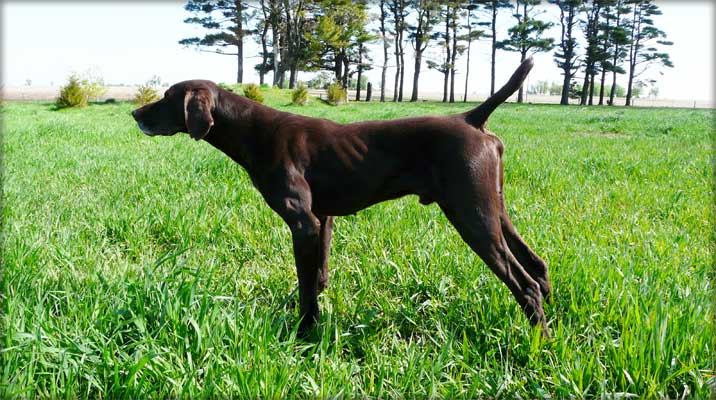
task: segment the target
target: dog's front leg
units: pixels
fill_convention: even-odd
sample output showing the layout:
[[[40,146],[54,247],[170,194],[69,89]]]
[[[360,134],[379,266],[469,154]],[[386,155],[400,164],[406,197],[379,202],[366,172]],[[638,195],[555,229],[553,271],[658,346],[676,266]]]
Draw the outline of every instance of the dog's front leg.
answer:
[[[299,326],[299,333],[304,334],[319,318],[319,310],[317,297],[318,293],[318,277],[321,261],[320,224],[314,215],[303,214],[293,224],[289,223],[291,229],[294,255],[296,264],[299,288],[300,308],[300,315],[302,319]]]
[[[315,216],[311,210],[312,201],[310,187],[303,177],[282,171],[278,171],[272,178],[273,190],[263,193],[268,203],[282,218],[290,229],[291,233],[299,287],[300,315],[302,319],[299,326],[299,333],[304,334],[319,318],[318,296],[319,271],[325,261],[322,242],[325,237],[321,230],[322,220]]]

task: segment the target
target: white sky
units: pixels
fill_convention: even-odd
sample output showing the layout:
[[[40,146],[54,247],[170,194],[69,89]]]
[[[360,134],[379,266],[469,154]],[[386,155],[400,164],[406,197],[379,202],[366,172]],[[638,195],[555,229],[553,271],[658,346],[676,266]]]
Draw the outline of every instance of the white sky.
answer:
[[[201,35],[203,31],[196,27],[182,22],[189,14],[183,8],[184,2],[174,1],[144,2],[23,2],[5,0],[2,5],[2,83],[7,86],[23,86],[28,78],[34,86],[61,85],[70,73],[94,69],[109,84],[139,84],[158,74],[164,82],[172,83],[187,79],[200,78],[234,83],[236,72],[236,57],[206,53],[184,48],[176,42],[182,38]],[[656,26],[665,31],[674,45],[667,48],[675,65],[674,69],[666,68],[651,70],[644,74],[658,79],[659,97],[671,99],[714,101],[714,1],[672,1],[658,3],[665,15],[656,18]],[[484,94],[489,91],[489,41],[483,40],[473,45],[472,53],[469,94]],[[535,56],[536,65],[528,81],[544,80],[561,82],[560,70],[556,67],[551,54],[542,54]],[[259,82],[253,66],[260,61],[258,45],[251,39],[246,39],[245,47],[244,82]],[[503,85],[519,61],[519,54],[497,51],[497,86]],[[420,92],[442,92],[442,75],[423,66],[420,82]],[[498,17],[498,40],[505,37],[507,28],[514,23],[508,9]],[[406,54],[406,93],[409,97],[412,78],[412,54]],[[462,94],[465,59],[458,63],[456,91]],[[367,73],[376,90],[380,82],[380,68]],[[382,49],[376,45],[372,52],[374,64],[382,64]],[[387,86],[392,88],[394,70],[389,69]],[[618,84],[626,86],[626,76],[618,76]],[[558,23],[550,33],[552,37],[558,37]],[[557,6],[543,5],[553,14]],[[303,74],[299,78],[306,81],[312,74]],[[437,58],[439,51],[427,56]],[[556,22],[555,18],[544,18]]]

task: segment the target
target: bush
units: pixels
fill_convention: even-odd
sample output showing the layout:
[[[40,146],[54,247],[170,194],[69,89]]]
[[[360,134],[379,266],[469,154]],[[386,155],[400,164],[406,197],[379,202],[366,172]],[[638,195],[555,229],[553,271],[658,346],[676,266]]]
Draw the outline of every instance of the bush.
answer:
[[[347,102],[347,95],[346,91],[340,84],[336,82],[328,86],[327,91],[328,100],[331,104],[338,105],[342,104]]]
[[[85,107],[88,103],[88,97],[81,85],[80,79],[77,75],[73,74],[68,78],[68,84],[60,88],[60,94],[56,101],[56,107],[59,109],[71,107]]]
[[[157,89],[161,84],[161,78],[155,75],[149,80],[144,84],[139,86],[136,93],[134,98],[134,102],[140,106],[148,104],[156,101],[160,99]]]
[[[134,101],[137,105],[141,106],[157,101],[160,97],[157,92],[155,88],[149,84],[145,84],[139,86],[136,93],[134,97]]]
[[[308,101],[308,91],[306,86],[300,81],[296,88],[291,93],[292,103],[296,105],[301,105],[301,106],[305,105]]]
[[[84,78],[79,82],[82,89],[89,100],[91,99],[95,101],[99,100],[99,98],[105,95],[107,91],[104,85],[103,79],[91,72],[86,72]]]
[[[217,85],[221,88],[230,92],[234,92],[234,91],[233,87],[223,82],[221,82]]]
[[[264,99],[263,95],[258,85],[252,83],[248,84],[242,85],[243,91],[244,96],[259,103],[263,103]]]
[[[88,105],[90,99],[97,100],[107,92],[102,79],[92,71],[87,71],[82,78],[74,73],[69,76],[67,85],[61,87],[59,96],[56,100],[56,106],[58,109],[72,107],[84,107]]]

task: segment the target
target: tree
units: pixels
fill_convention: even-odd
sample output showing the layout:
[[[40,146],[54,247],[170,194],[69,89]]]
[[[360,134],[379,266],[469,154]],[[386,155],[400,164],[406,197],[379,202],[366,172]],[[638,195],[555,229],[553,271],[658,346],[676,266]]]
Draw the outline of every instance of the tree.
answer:
[[[632,103],[634,80],[645,71],[648,66],[654,64],[658,64],[668,67],[674,67],[667,52],[659,52],[657,48],[651,43],[655,41],[658,45],[672,45],[673,42],[659,39],[665,38],[666,34],[654,26],[653,16],[662,14],[657,5],[653,4],[652,0],[631,0],[626,2],[632,5],[632,17],[630,29],[629,64],[629,78],[627,88],[626,101],[625,105],[629,107]]]
[[[464,91],[463,102],[467,102],[468,85],[469,79],[471,47],[472,41],[476,41],[486,34],[484,30],[476,29],[476,27],[490,24],[486,22],[481,22],[476,18],[471,18],[476,10],[478,9],[480,2],[477,0],[469,0],[465,6],[466,11],[466,22],[463,28],[468,30],[467,34],[461,37],[462,40],[467,42],[466,48],[467,54]]]
[[[366,87],[367,85],[362,84],[364,76],[362,75],[363,71],[372,69],[371,60],[366,43],[371,42],[377,39],[377,37],[368,33],[363,24],[361,30],[355,40],[355,44],[357,45],[355,63],[356,61],[357,81],[361,83],[356,86],[356,101],[360,101],[360,96],[361,86]]]
[[[520,52],[521,58],[521,63],[525,60],[528,54],[533,54],[539,52],[545,52],[551,50],[554,46],[552,38],[544,38],[543,35],[547,29],[551,27],[552,23],[539,20],[534,17],[535,12],[534,7],[540,3],[540,0],[516,0],[515,14],[513,15],[517,21],[516,25],[508,29],[509,38],[497,43],[498,47],[510,51]],[[523,103],[523,89],[521,86],[518,93],[518,103]]]
[[[381,82],[380,101],[385,102],[385,92],[386,78],[388,63],[388,50],[390,46],[387,34],[386,23],[388,16],[388,8],[385,0],[380,0],[379,11],[380,9],[379,20],[380,25],[379,29],[379,33],[383,43],[383,63],[381,71]]]
[[[406,0],[389,0],[389,10],[392,12],[394,29],[393,33],[395,42],[394,49],[394,53],[396,60],[396,69],[394,87],[393,101],[402,102],[403,98],[404,76],[404,55],[403,40],[406,27],[405,18],[407,15],[406,6],[407,8]]]
[[[593,85],[590,85],[590,80],[593,84],[596,66],[599,57],[598,50],[598,36],[599,18],[601,9],[602,1],[598,0],[593,0],[585,4],[584,11],[587,18],[582,22],[584,23],[583,30],[587,44],[586,48],[584,64],[584,76],[580,98],[580,105],[587,105],[588,99],[593,91]]]
[[[617,73],[622,74],[627,73],[620,65],[627,56],[626,48],[629,43],[629,36],[625,27],[627,20],[624,15],[629,13],[630,9],[624,5],[624,0],[617,0],[615,7],[614,13],[616,20],[614,25],[609,32],[609,42],[611,46],[610,50],[612,55],[611,61],[608,66],[607,70],[612,73],[612,81],[611,88],[609,92],[609,99],[607,103],[614,106],[614,101],[615,95],[619,95],[619,92],[615,92],[614,88],[620,88],[616,84],[616,77]]]
[[[408,25],[409,35],[414,51],[414,65],[413,86],[410,101],[415,102],[418,98],[419,77],[420,73],[423,53],[427,47],[431,38],[431,32],[436,21],[436,2],[433,0],[413,0],[411,3],[417,14],[415,25]]]
[[[268,50],[268,32],[271,27],[270,16],[271,12],[270,3],[266,0],[259,0],[259,6],[263,18],[258,21],[257,25],[258,41],[261,46],[261,63],[256,65],[255,68],[259,74],[259,83],[260,85],[264,84],[265,74],[269,72],[272,69],[268,60],[271,58],[271,54]]]
[[[283,0],[282,10],[284,14],[283,19],[284,32],[282,36],[282,40],[279,45],[281,50],[282,70],[289,70],[289,89],[295,88],[297,73],[300,67],[305,67],[311,56],[309,51],[308,40],[306,33],[308,30],[308,15],[307,8],[309,0]],[[283,87],[283,77],[280,86]]]
[[[491,15],[491,21],[489,24],[491,28],[491,36],[492,40],[491,47],[491,72],[490,95],[493,95],[495,91],[495,76],[496,54],[497,49],[500,48],[500,42],[497,41],[497,33],[496,29],[497,17],[500,8],[511,8],[510,0],[481,0],[480,3],[482,3]]]
[[[185,6],[186,10],[195,15],[184,20],[185,23],[197,24],[211,31],[202,38],[194,37],[180,40],[179,44],[186,46],[192,46],[214,48],[208,52],[219,54],[237,56],[237,83],[243,83],[243,43],[244,37],[253,34],[251,30],[246,29],[248,16],[246,12],[247,4],[240,0],[233,1],[221,0],[189,0]],[[238,50],[234,53],[223,52],[222,48],[234,46]]]
[[[461,8],[463,5],[461,0],[454,0],[454,4],[453,11],[451,15],[451,21],[450,28],[452,31],[452,52],[450,60],[450,92],[449,103],[455,103],[455,85],[456,63],[457,56],[463,54],[467,47],[457,42],[464,40],[464,37],[458,35],[460,12]]]
[[[577,41],[574,33],[574,29],[578,22],[577,16],[577,12],[582,3],[582,0],[550,0],[550,3],[556,4],[560,10],[560,18],[561,34],[559,44],[559,49],[555,54],[554,58],[557,65],[563,72],[563,79],[560,104],[565,105],[569,105],[569,88],[574,74],[577,68],[578,58],[575,53],[577,46]]]
[[[309,68],[321,70],[332,70],[335,74],[335,79],[346,89],[350,73],[350,65],[355,62],[361,63],[366,51],[363,44],[371,38],[365,31],[365,27],[367,19],[365,2],[353,2],[349,0],[324,0],[315,4],[314,14],[315,18],[315,28],[308,39],[309,43],[307,50],[310,56]]]
[[[443,95],[442,102],[448,102],[448,90],[451,73],[454,69],[454,58],[453,53],[455,52],[454,39],[455,35],[450,34],[455,30],[451,30],[451,26],[456,24],[457,14],[456,10],[458,6],[457,1],[448,0],[444,0],[439,3],[436,9],[436,17],[440,17],[444,22],[444,32],[437,32],[435,37],[443,39],[438,43],[442,49],[442,63],[438,63],[431,60],[427,60],[428,68],[437,70],[444,75],[443,84]]]

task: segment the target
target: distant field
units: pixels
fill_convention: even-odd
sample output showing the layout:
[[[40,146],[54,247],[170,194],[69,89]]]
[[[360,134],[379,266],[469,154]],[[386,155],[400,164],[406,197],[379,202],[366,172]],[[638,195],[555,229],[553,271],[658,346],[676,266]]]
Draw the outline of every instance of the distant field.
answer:
[[[296,340],[296,282],[288,228],[265,205],[244,172],[220,152],[185,135],[151,138],[142,135],[130,117],[131,103],[94,105],[82,110],[52,111],[50,103],[8,102],[3,107],[4,192],[0,350],[0,397],[274,398],[297,397],[488,398],[709,397],[714,385],[716,330],[714,326],[712,153],[714,113],[709,110],[505,105],[496,111],[489,125],[505,142],[506,198],[512,219],[524,238],[550,265],[555,301],[545,309],[555,339],[545,342],[532,330],[508,290],[464,244],[436,206],[420,206],[415,195],[378,205],[352,216],[337,218],[330,262],[331,284],[321,296],[320,338],[313,341]],[[463,111],[475,105],[434,103],[355,103],[333,108],[314,100],[304,108],[288,105],[288,93],[270,90],[266,102],[280,109],[344,122]]]

